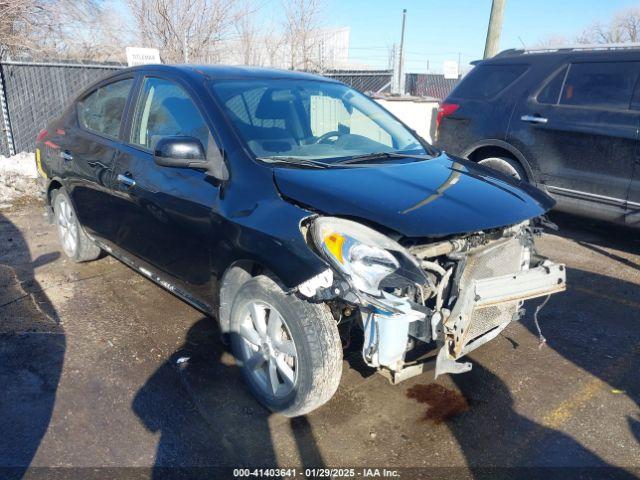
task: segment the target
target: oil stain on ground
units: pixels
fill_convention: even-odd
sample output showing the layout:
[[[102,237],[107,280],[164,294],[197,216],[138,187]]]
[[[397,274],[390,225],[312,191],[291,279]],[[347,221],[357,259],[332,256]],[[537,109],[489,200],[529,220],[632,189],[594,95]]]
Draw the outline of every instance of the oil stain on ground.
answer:
[[[465,397],[456,391],[435,383],[424,385],[419,384],[407,389],[406,396],[419,402],[428,405],[428,407],[422,419],[438,424],[455,416],[458,414],[469,410],[469,405]]]

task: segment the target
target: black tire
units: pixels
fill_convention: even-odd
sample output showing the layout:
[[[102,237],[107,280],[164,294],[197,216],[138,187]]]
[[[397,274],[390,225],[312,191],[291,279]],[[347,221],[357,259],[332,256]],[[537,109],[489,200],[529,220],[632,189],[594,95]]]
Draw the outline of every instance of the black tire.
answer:
[[[86,234],[76,215],[75,210],[65,189],[61,188],[52,193],[52,201],[55,223],[58,228],[59,239],[64,253],[71,259],[76,262],[84,262],[94,260],[100,256],[101,250]],[[64,220],[69,222],[68,228],[72,229],[76,234],[75,242],[71,245],[65,242],[63,231],[62,223],[60,215],[64,209],[67,213]]]
[[[338,387],[342,371],[342,348],[336,322],[326,304],[313,304],[299,298],[292,294],[286,294],[274,280],[265,276],[258,276],[248,281],[240,287],[234,299],[231,312],[231,333],[230,337],[232,349],[247,384],[254,395],[264,406],[287,417],[303,415],[321,406],[333,396]],[[244,360],[248,358],[246,353],[249,343],[240,335],[240,325],[247,320],[247,310],[257,301],[275,309],[286,326],[287,338],[293,341],[296,350],[295,365],[296,376],[291,391],[279,398],[260,385],[256,378],[255,370],[250,370]],[[264,368],[268,368],[268,361],[264,360]]]
[[[489,157],[479,160],[478,163],[482,165],[493,169],[518,180],[529,181],[526,172],[522,166],[517,160],[507,156],[499,157]]]

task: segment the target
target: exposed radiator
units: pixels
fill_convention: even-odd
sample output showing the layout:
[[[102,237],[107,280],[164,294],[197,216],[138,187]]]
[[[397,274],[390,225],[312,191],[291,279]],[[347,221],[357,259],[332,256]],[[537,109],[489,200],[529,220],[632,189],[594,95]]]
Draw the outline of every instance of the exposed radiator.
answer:
[[[528,268],[528,253],[518,238],[513,238],[482,251],[468,256],[465,268],[460,281],[460,289],[464,290],[471,280],[500,276],[515,273]],[[466,344],[496,327],[511,321],[519,308],[520,300],[507,303],[479,308],[474,308],[464,342]]]

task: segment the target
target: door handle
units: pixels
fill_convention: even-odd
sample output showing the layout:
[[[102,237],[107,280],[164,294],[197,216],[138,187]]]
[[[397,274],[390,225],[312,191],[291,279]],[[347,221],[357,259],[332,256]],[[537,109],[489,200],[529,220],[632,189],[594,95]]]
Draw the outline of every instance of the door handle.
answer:
[[[131,178],[127,176],[122,174],[118,174],[117,176],[117,180],[121,183],[129,187],[132,187],[136,185],[136,181]]]
[[[63,160],[67,161],[71,161],[73,160],[73,156],[71,152],[67,150],[64,150],[60,152],[60,156]]]
[[[548,120],[547,118],[536,115],[522,115],[521,120],[526,122],[535,123],[546,124]]]

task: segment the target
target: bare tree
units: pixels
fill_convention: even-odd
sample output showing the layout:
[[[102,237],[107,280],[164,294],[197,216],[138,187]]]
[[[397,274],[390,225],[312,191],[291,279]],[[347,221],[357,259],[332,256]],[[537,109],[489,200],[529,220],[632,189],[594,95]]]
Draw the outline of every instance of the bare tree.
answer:
[[[274,28],[271,28],[271,30],[267,31],[262,40],[264,44],[266,52],[265,65],[282,68],[287,63],[288,51],[287,40],[285,36]]]
[[[254,65],[261,66],[265,64],[265,44],[264,39],[267,34],[264,18],[257,18],[263,16],[263,11],[264,5],[259,6],[245,1],[239,8],[237,15],[238,18],[235,25],[235,30],[237,37],[237,44],[240,62],[245,65]]]
[[[135,19],[142,40],[147,46],[159,48],[164,62],[177,63],[185,60],[210,62],[219,60],[221,55],[219,49],[221,42],[234,36],[234,26],[244,13],[238,9],[238,3],[233,0],[128,0],[128,4]]]
[[[579,43],[597,44],[616,43],[637,43],[640,39],[640,8],[632,7],[617,12],[609,23],[605,24],[598,22],[592,24],[579,35],[576,40]]]
[[[534,48],[542,48],[540,49],[559,47],[557,46],[567,45],[572,42],[567,40],[565,36],[561,35],[550,35],[540,40],[533,45]]]
[[[629,8],[626,12],[622,17],[618,19],[619,24],[626,34],[626,40],[633,43],[637,43],[640,39],[640,8]]]
[[[125,36],[121,25],[116,23],[116,17],[106,3],[99,0],[14,0],[4,1],[0,0],[0,56],[25,56],[32,59],[58,58],[80,60],[117,60],[123,51],[120,47]]]
[[[323,0],[283,0],[285,16],[285,35],[290,51],[290,69],[298,69],[309,70],[318,68],[322,57],[322,40],[319,34],[323,23],[324,4]]]
[[[97,61],[122,61],[124,57],[124,47],[133,39],[133,32],[129,25],[123,23],[118,12],[111,3],[97,0],[59,0],[50,3],[48,13],[51,20],[46,26],[41,26],[40,43],[43,47],[43,51],[49,54],[53,54],[60,58]]]
[[[2,0],[0,3],[0,58],[10,55],[14,56],[24,51],[35,46],[31,40],[30,34],[32,30],[31,25],[36,17],[45,13],[43,8],[36,0]]]

